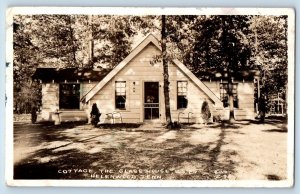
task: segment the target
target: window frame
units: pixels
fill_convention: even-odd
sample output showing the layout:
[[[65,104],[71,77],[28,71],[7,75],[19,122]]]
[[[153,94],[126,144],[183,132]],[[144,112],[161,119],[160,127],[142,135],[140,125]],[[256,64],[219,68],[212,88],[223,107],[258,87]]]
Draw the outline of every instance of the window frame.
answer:
[[[229,88],[229,84],[228,82],[222,83],[221,82],[219,86],[220,92],[220,99],[223,103],[223,105],[225,108],[230,106],[229,96],[228,92]],[[235,108],[239,108],[239,102],[237,89],[238,87],[238,83],[232,83],[233,91],[232,89],[233,97],[233,107]]]
[[[115,109],[122,110],[126,110],[126,103],[127,97],[126,93],[127,95],[126,88],[126,81],[115,81]],[[116,103],[118,102],[118,98],[122,98],[124,99],[124,103],[121,103],[125,106],[123,107],[119,107],[120,103]],[[118,86],[118,84],[121,84],[124,83],[124,86]],[[121,91],[118,91],[118,89],[121,89]],[[119,94],[123,94],[124,95],[119,95]]]
[[[188,106],[188,99],[187,95],[188,91],[188,81],[184,80],[180,80],[178,81],[177,82],[177,95],[176,93],[177,99],[177,109],[186,109]],[[185,99],[185,102],[183,103],[179,103],[183,100],[181,99]],[[180,83],[185,83],[185,86],[181,85],[180,87]],[[179,95],[180,94],[182,95]]]
[[[58,98],[59,104],[58,102],[59,110],[80,110],[80,100],[81,88],[81,84],[79,83],[59,83],[59,93]],[[71,95],[64,95],[62,89],[63,91],[63,85],[74,86],[78,88],[75,90],[75,94]],[[64,104],[63,103],[64,100],[69,101],[74,100],[76,97],[78,101],[77,103],[76,101],[76,108],[74,104],[73,106],[75,107],[69,107]],[[70,98],[74,98],[72,99],[70,100]],[[71,89],[71,88],[72,87],[68,88]],[[72,94],[73,92],[73,91],[71,92]],[[68,91],[70,92],[70,90]]]

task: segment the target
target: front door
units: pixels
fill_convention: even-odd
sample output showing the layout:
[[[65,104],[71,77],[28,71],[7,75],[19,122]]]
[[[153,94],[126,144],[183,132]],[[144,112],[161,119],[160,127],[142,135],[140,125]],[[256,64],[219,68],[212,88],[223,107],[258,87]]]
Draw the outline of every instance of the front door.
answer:
[[[159,83],[157,82],[144,82],[144,119],[146,120],[150,120],[159,119]]]

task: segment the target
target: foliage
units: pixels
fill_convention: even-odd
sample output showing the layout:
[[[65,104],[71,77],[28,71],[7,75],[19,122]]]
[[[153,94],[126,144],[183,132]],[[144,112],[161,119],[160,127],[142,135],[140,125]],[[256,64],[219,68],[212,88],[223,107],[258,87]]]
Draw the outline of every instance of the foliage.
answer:
[[[277,16],[279,17],[271,16],[254,16],[251,23],[250,29],[252,33],[249,37],[252,46],[252,56],[251,58],[258,68],[260,72],[260,90],[261,92],[260,97],[266,99],[268,104],[271,99],[280,95],[281,98],[285,99],[287,88],[288,74],[287,69],[288,65],[287,50],[288,52],[287,43],[287,16]],[[259,108],[264,110],[264,107]],[[257,101],[261,101],[259,98]]]
[[[242,69],[251,68],[247,61],[249,60],[251,52],[249,43],[246,36],[249,34],[249,16],[233,16],[223,15],[221,16],[170,16],[173,23],[175,19],[176,26],[173,25],[170,31],[170,38],[180,50],[183,62],[200,78],[205,75],[206,71],[225,73],[230,73]]]
[[[21,86],[19,91],[14,91],[14,112],[19,114],[20,113],[29,113],[33,110],[32,109],[38,110],[41,104],[41,89],[40,84],[36,82],[31,82],[29,81],[21,84],[23,85]]]
[[[140,34],[144,35],[148,33],[157,29],[153,23],[157,19],[153,16],[127,16],[109,15],[99,16],[90,16],[91,18],[92,37],[91,37],[95,44],[94,51],[93,62],[97,62],[100,64],[106,64],[110,68],[112,68],[119,63],[128,55],[132,48],[134,41],[134,37],[140,35]]]
[[[24,26],[21,22],[22,21],[26,24],[27,20],[23,17],[20,17],[15,20],[15,22],[13,26],[14,36],[13,35],[14,41],[13,47],[14,49],[14,67],[13,65],[14,87],[13,89],[14,93],[14,111],[18,113],[29,113],[34,106],[38,106],[40,103],[41,95],[39,83],[33,82],[29,78],[28,80],[28,75],[32,75],[39,60],[36,53],[38,53],[38,49],[33,43],[28,32]]]

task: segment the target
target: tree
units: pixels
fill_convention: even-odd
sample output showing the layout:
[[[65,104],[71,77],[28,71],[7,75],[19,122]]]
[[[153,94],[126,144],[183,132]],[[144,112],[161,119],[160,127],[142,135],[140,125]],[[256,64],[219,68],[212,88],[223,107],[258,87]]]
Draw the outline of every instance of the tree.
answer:
[[[49,67],[49,66],[61,68],[68,67],[80,67],[83,65],[77,59],[77,53],[80,49],[81,45],[79,46],[78,35],[76,39],[75,24],[77,24],[76,17],[72,15],[31,15],[33,16],[28,16],[30,21],[29,25],[27,27],[30,32],[30,37],[32,41],[39,49],[38,55],[41,60],[40,65]]]
[[[27,23],[29,22],[26,17],[19,16],[19,17],[14,18],[13,29],[13,40],[14,58],[13,60],[14,64],[13,68],[14,84],[13,92],[14,98],[14,112],[19,113],[30,113],[34,105],[40,104],[40,99],[41,95],[39,83],[33,82],[29,79],[35,70],[39,60],[38,58],[34,57],[38,52],[38,48],[34,44],[30,36],[30,32],[26,28]]]
[[[108,68],[112,68],[123,60],[130,52],[132,48],[134,38],[141,33],[144,35],[149,32],[156,30],[156,28],[153,21],[157,18],[153,16],[131,16],[109,15],[94,15],[90,17],[90,22],[93,46],[93,63],[106,64]]]
[[[259,84],[258,84],[260,93],[256,95],[256,101],[265,103],[259,103],[258,108],[262,115],[264,115],[268,108],[268,104],[270,103],[270,98],[280,95],[284,100],[286,95],[287,89],[287,78],[288,74],[287,69],[288,65],[287,50],[287,16],[253,16],[251,25],[250,26],[251,33],[249,37],[252,46],[252,52],[251,61],[256,65],[260,72]]]
[[[168,63],[168,58],[166,48],[166,40],[167,42],[166,33],[166,16],[164,15],[162,15],[161,19],[162,23],[161,30],[161,38],[162,56],[163,75],[164,81],[164,92],[165,106],[166,126],[172,128],[173,123],[172,122],[170,107],[169,87],[169,82]]]

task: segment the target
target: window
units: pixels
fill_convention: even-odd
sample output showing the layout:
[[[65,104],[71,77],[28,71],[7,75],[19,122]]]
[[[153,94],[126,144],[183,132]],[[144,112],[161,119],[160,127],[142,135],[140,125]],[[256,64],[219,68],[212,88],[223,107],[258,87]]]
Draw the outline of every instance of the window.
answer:
[[[183,108],[187,108],[188,101],[187,98],[187,81],[178,81],[177,84],[177,109]]]
[[[126,100],[126,82],[124,81],[116,81],[115,84],[115,107],[118,109],[125,109],[126,107],[125,108]]]
[[[59,108],[62,109],[80,109],[80,84],[60,84],[59,89]]]
[[[229,84],[227,83],[220,83],[220,98],[223,103],[224,108],[225,107],[228,107],[230,102],[229,101],[229,92],[228,94],[229,88]],[[237,83],[233,83],[232,86],[233,100],[233,104],[234,108],[238,108],[238,102],[237,87]]]

